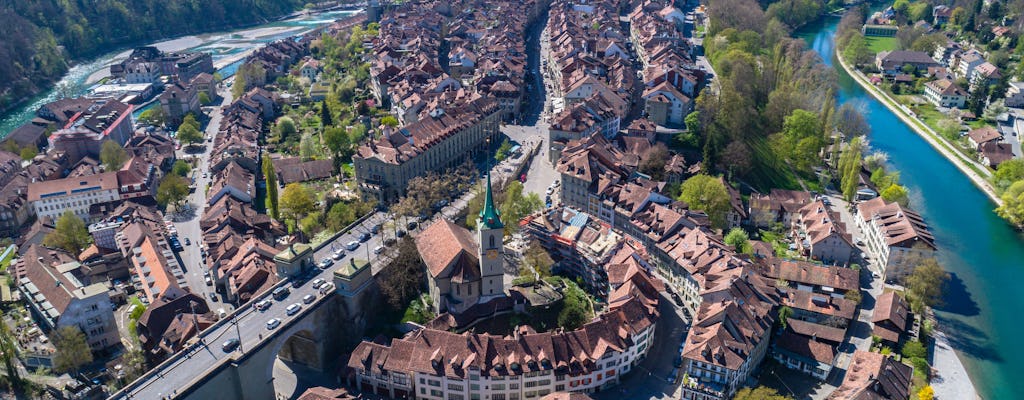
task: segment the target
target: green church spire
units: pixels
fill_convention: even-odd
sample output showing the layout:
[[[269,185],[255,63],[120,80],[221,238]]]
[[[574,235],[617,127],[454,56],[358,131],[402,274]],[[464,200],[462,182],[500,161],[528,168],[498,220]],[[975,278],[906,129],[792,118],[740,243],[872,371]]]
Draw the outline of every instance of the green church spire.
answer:
[[[479,215],[479,221],[478,225],[483,229],[503,229],[503,225],[500,219],[500,214],[494,205],[491,184],[490,171],[487,171],[487,182],[485,200],[484,206]]]

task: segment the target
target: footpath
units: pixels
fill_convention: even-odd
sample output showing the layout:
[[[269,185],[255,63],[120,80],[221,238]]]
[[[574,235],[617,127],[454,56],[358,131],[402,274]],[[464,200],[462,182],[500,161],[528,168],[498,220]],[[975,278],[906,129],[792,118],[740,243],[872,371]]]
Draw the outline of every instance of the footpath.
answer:
[[[888,95],[870,83],[864,74],[852,68],[837,54],[837,59],[846,72],[858,82],[858,84],[883,104],[908,126],[957,167],[997,204],[1002,205],[1001,201],[988,181],[968,166],[969,161],[964,159],[957,153],[934,132]],[[947,337],[938,328],[933,331],[935,340],[932,358],[932,367],[935,373],[930,383],[935,391],[936,399],[957,399],[972,400],[980,398],[962,362],[949,344]]]
[[[951,145],[939,136],[937,132],[928,127],[914,115],[912,111],[901,105],[889,95],[870,83],[864,74],[848,65],[837,53],[837,60],[843,68],[860,86],[883,104],[909,127],[952,163],[995,203],[1001,206],[1003,203],[987,179],[991,174],[987,169],[975,162],[970,160],[950,147]]]

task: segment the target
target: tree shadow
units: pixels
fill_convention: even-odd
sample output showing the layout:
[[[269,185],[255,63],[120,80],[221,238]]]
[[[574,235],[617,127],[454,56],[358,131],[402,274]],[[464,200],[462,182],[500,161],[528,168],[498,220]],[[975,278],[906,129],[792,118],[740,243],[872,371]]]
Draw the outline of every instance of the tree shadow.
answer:
[[[989,339],[988,335],[978,328],[968,323],[958,319],[948,318],[944,318],[940,315],[936,313],[936,317],[939,323],[939,328],[948,338],[949,344],[952,348],[971,357],[997,363],[1002,363],[1005,359],[988,343]]]
[[[936,307],[937,310],[949,313],[968,317],[978,315],[981,310],[968,291],[962,279],[959,278],[958,274],[950,273],[950,279],[944,290],[943,297],[943,305]]]

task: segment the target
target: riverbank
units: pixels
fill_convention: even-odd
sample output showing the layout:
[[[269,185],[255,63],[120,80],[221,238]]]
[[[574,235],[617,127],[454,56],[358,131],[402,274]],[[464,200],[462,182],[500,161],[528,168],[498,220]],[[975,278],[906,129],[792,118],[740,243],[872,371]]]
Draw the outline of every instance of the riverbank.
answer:
[[[837,48],[835,55],[842,68],[867,92],[877,99],[913,131],[921,137],[969,178],[975,186],[982,190],[991,201],[1000,206],[1004,203],[996,193],[994,188],[986,178],[992,174],[986,170],[967,159],[950,147],[948,143],[904,107],[900,106],[898,102],[880,89],[871,84],[866,76],[860,71],[848,65],[838,53]]]
[[[836,53],[836,58],[842,67],[863,89],[874,97],[894,114],[908,127],[927,142],[961,171],[992,200],[998,204],[1002,204],[989,182],[969,168],[944,142],[940,142],[937,133],[925,131],[926,126],[897,104],[892,98],[870,83],[864,74],[852,68]],[[946,335],[937,328],[934,333],[935,340],[932,357],[932,368],[937,372],[931,384],[936,393],[936,399],[981,399],[962,362],[950,345]]]

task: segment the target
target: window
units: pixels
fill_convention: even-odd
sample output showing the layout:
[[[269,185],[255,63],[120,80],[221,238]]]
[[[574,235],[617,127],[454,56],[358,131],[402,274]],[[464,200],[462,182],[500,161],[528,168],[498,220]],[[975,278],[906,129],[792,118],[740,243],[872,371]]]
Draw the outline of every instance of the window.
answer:
[[[494,235],[490,235],[489,240],[489,248],[495,248],[495,239]]]

